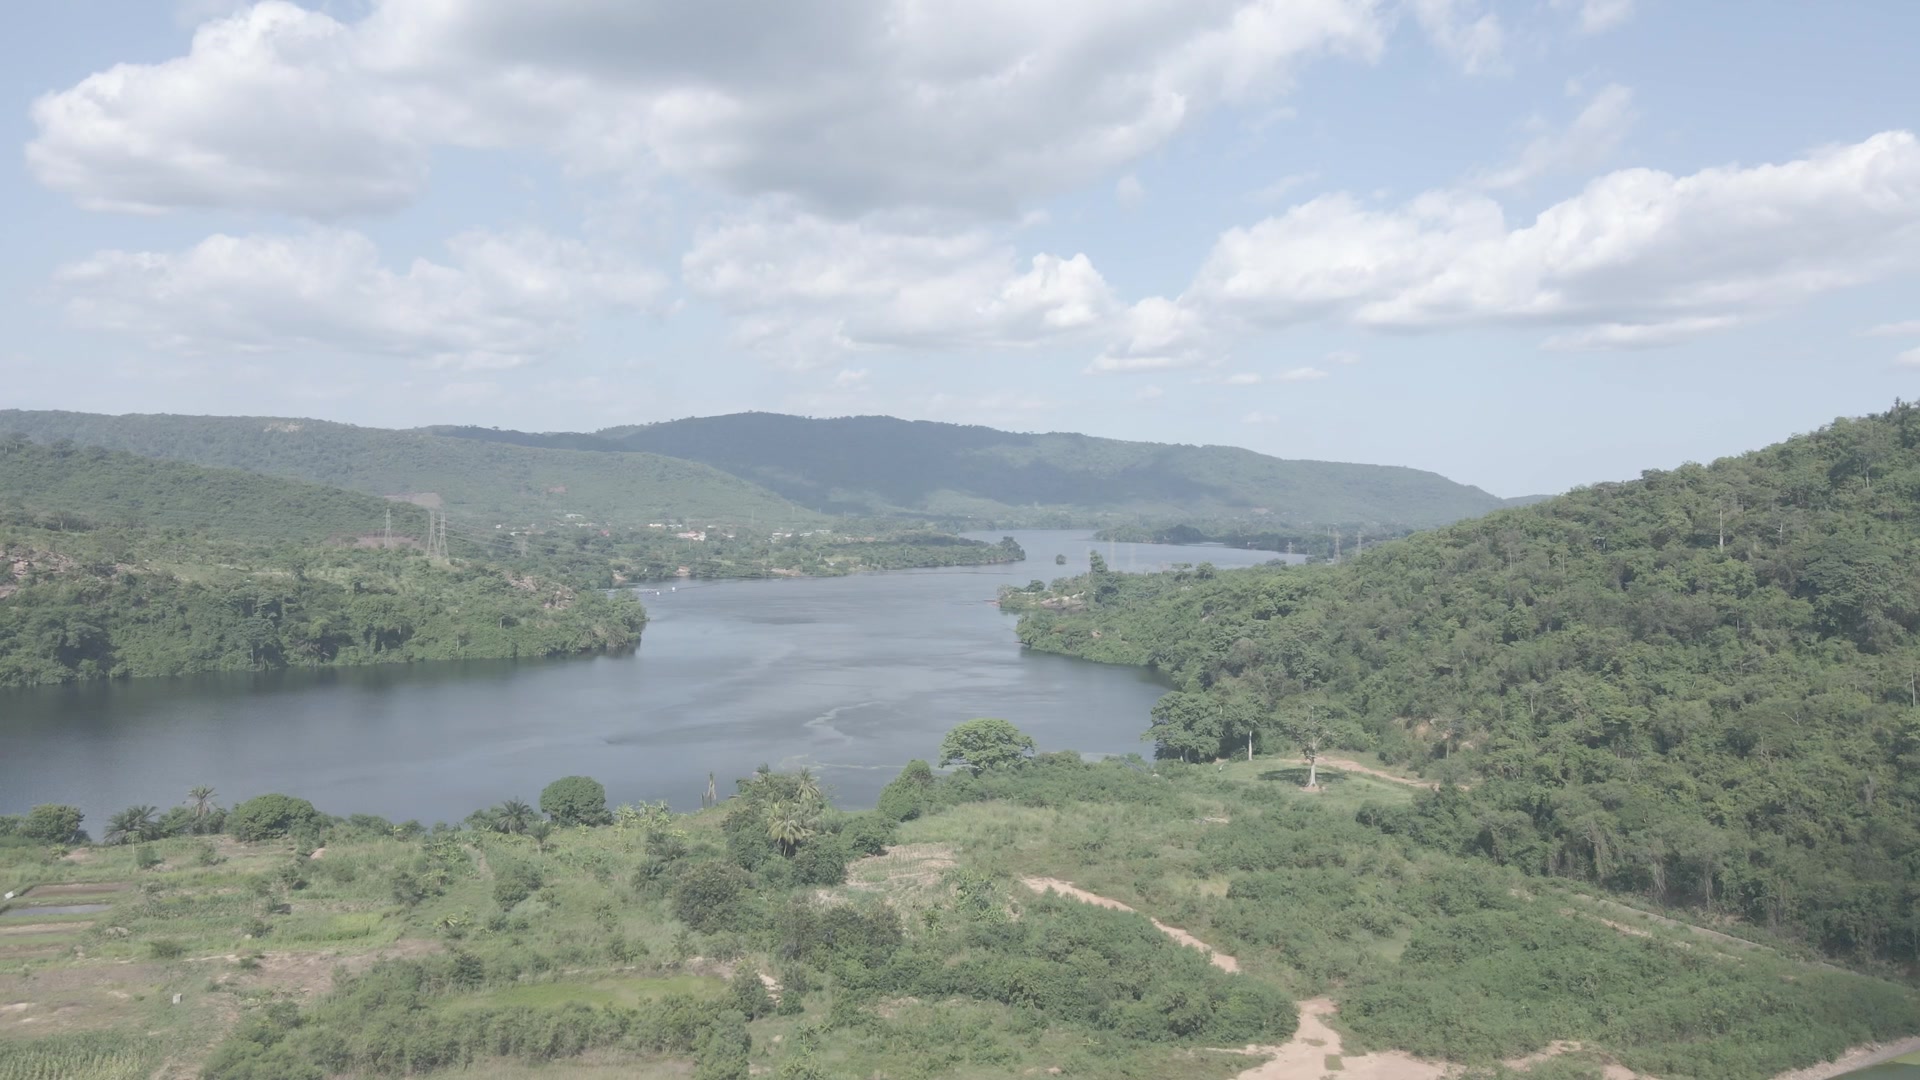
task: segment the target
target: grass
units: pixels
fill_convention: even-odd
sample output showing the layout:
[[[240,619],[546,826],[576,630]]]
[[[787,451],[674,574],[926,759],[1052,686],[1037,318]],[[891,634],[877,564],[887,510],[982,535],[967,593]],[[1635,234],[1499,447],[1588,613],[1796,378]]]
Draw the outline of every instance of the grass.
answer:
[[[158,1055],[152,1041],[135,1036],[113,1033],[88,1032],[78,1034],[56,1035],[0,1042],[0,1080],[138,1080],[147,1076],[157,1062]]]
[[[509,986],[461,997],[449,1006],[455,1008],[504,1007],[548,1007],[574,1002],[595,1006],[610,1005],[630,1006],[676,994],[703,999],[717,998],[726,990],[724,981],[715,977],[682,974],[661,976],[607,977],[591,980],[564,979],[550,982],[532,982]]]

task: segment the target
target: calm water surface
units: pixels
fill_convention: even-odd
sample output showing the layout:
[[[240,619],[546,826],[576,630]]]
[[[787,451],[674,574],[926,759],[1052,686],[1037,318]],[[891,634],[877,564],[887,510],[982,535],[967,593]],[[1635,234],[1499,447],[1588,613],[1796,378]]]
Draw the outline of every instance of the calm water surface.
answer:
[[[908,758],[934,758],[943,732],[976,715],[1006,717],[1034,736],[1043,749],[1135,753],[1161,687],[1142,671],[1022,652],[1013,635],[1014,621],[990,603],[1000,585],[1083,572],[1093,543],[1084,531],[1016,531],[1029,558],[1022,564],[811,579],[686,584],[645,601],[652,620],[635,655],[537,662],[467,662],[142,680],[0,693],[0,813],[18,813],[42,801],[78,804],[95,833],[109,814],[131,804],[175,805],[194,784],[212,784],[225,804],[273,790],[309,798],[326,812],[451,821],[509,797],[533,800],[548,780],[581,772],[604,782],[614,802],[664,798],[680,809],[697,807],[711,770],[723,795],[756,766],[815,767],[846,806],[866,806]],[[1113,567],[1146,571],[1180,560],[1237,566],[1269,561],[1274,554],[1221,548],[1102,544]]]

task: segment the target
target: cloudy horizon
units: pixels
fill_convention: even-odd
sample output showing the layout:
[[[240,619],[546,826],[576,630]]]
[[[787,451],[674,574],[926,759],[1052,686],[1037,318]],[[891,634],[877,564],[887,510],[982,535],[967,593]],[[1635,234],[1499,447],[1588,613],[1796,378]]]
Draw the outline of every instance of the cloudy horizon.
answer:
[[[9,174],[2,407],[308,416],[388,427],[443,423],[570,431],[752,409],[819,415],[875,414],[1169,442],[1234,444],[1277,456],[1412,465],[1513,497],[1744,451],[1912,395],[1920,384],[1920,79],[1902,53],[1920,29],[1920,7],[1710,6],[1659,0],[1146,0],[1124,5],[885,2],[774,7],[398,0],[115,3],[25,10],[5,49],[18,167]]]

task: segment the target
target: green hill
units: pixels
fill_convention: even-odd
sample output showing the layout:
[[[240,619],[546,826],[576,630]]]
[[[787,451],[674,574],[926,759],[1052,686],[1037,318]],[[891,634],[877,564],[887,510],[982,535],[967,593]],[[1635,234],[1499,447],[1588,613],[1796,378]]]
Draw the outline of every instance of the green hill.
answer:
[[[232,469],[214,469],[87,446],[47,446],[0,434],[5,469],[0,470],[0,519],[34,522],[60,530],[75,522],[144,528],[179,529],[260,540],[314,542],[380,533],[392,514],[395,536],[425,537],[424,511],[371,495]]]
[[[1047,611],[1033,595],[1019,634],[1030,647],[1162,669],[1179,688],[1158,706],[1152,737],[1163,755],[1210,757],[1254,744],[1291,754],[1304,730],[1472,787],[1436,794],[1384,824],[1432,843],[1546,875],[1578,878],[1793,934],[1837,956],[1912,965],[1920,946],[1920,512],[1920,408],[1902,403],[1886,414],[1835,424],[1755,453],[1591,488],[1376,547],[1344,565],[1141,577],[1098,573],[1065,586]]]
[[[0,410],[0,436],[17,433],[43,443],[63,440],[206,466],[236,468],[383,496],[404,496],[442,506],[452,514],[476,523],[548,523],[577,513],[581,520],[627,525],[652,521],[801,522],[814,516],[763,488],[702,464],[644,453],[618,455],[550,449],[299,419],[132,414],[117,416],[68,412]]]
[[[922,515],[1003,519],[1040,509],[1083,521],[1101,517],[1257,517],[1279,523],[1347,523],[1428,527],[1483,513],[1503,506],[1503,499],[1432,473],[1411,468],[1279,459],[1236,448],[1131,442],[1073,434],[1018,434],[986,428],[875,416],[817,419],[766,413],[743,413],[602,430],[596,433],[539,435],[479,428],[434,428],[438,434],[511,445],[654,453],[705,463],[760,484],[800,504],[826,513]]]

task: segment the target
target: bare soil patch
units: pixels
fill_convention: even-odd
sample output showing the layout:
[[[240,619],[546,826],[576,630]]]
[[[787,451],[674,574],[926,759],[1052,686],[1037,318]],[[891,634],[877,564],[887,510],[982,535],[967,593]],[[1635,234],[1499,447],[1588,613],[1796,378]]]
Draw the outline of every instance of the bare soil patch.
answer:
[[[1920,1053],[1920,1037],[1914,1037],[1887,1044],[1867,1044],[1852,1048],[1836,1060],[1778,1074],[1771,1080],[1826,1080],[1911,1054]]]
[[[1266,1062],[1238,1074],[1238,1080],[1403,1080],[1440,1080],[1450,1074],[1451,1066],[1395,1051],[1348,1056],[1344,1051],[1342,1036],[1326,1022],[1337,1011],[1334,1003],[1324,997],[1300,1002],[1300,1024],[1293,1038],[1283,1046],[1247,1047],[1243,1053],[1271,1055]],[[1336,1058],[1338,1067],[1329,1067]]]

